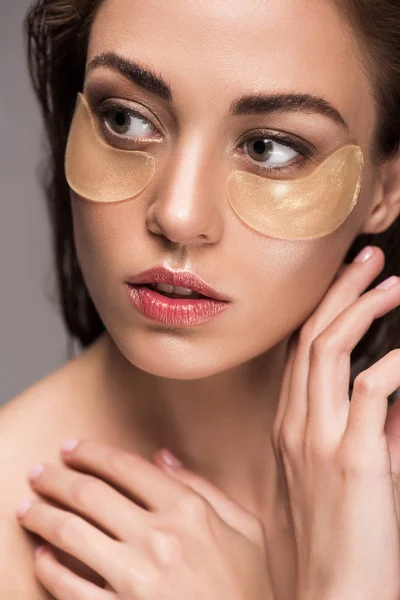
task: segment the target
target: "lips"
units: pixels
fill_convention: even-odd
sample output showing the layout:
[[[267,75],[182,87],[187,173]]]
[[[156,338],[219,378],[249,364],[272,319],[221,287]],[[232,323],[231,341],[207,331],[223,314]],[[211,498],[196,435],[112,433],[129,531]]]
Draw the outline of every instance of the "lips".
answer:
[[[181,271],[177,272],[171,271],[161,266],[147,270],[128,280],[127,283],[135,286],[145,284],[155,283],[159,282],[168,284],[177,287],[183,287],[191,289],[191,290],[209,298],[225,302],[229,302],[229,299],[214,289],[193,273],[188,271]]]

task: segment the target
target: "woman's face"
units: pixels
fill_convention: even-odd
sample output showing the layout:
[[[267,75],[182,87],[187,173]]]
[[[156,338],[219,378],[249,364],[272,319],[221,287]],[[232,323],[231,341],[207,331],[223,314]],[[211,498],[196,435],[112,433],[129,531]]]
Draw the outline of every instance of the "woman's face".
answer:
[[[374,199],[375,180],[369,156],[375,112],[371,90],[361,62],[354,32],[346,26],[333,3],[320,0],[186,0],[104,0],[92,27],[86,65],[99,55],[109,51],[150,69],[170,86],[171,97],[151,91],[106,64],[88,70],[83,94],[94,105],[112,98],[141,113],[147,121],[125,115],[130,126],[127,134],[146,139],[137,149],[154,155],[157,165],[156,175],[145,189],[129,201],[105,203],[89,201],[71,190],[75,237],[79,260],[91,296],[109,333],[127,360],[149,373],[171,378],[194,379],[217,373],[250,360],[278,344],[306,320],[326,292],[355,237],[361,233]],[[312,240],[282,239],[265,236],[240,220],[227,202],[226,179],[233,168],[251,172],[257,157],[254,142],[277,133],[313,148],[312,158],[317,164],[345,144],[358,144],[364,155],[364,171],[358,203],[339,228],[327,235]],[[194,272],[231,301],[227,309],[206,323],[190,327],[172,327],[144,317],[127,298],[125,281],[155,265]],[[284,109],[230,115],[231,103],[241,95],[268,95],[277,94],[307,94],[322,98],[339,112],[347,127],[336,118],[312,109],[292,108],[286,99]],[[273,174],[274,179],[297,179],[307,174],[311,163],[295,149],[274,140],[259,161],[268,166],[291,165],[285,175]]]

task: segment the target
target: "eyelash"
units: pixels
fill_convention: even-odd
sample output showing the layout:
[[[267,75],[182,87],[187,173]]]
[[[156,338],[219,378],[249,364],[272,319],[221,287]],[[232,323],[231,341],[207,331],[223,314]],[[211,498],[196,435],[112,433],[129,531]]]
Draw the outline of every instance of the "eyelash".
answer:
[[[307,142],[293,139],[280,132],[270,133],[264,130],[257,130],[252,132],[252,136],[247,138],[241,142],[240,147],[252,140],[263,138],[277,143],[286,146],[295,151],[301,156],[301,160],[296,159],[287,165],[270,167],[262,165],[244,153],[251,162],[253,167],[262,173],[269,172],[285,173],[293,170],[293,167],[300,168],[304,162],[315,162],[313,159],[315,152]],[[114,110],[123,112],[131,116],[147,122],[155,129],[157,129],[150,120],[138,111],[127,107],[117,102],[108,100],[104,102],[100,102],[94,105],[92,109],[102,128],[104,127],[104,116],[109,112]],[[149,138],[137,138],[133,141],[129,136],[119,135],[107,127],[107,135],[111,137],[127,138],[132,142],[138,144],[150,142]]]

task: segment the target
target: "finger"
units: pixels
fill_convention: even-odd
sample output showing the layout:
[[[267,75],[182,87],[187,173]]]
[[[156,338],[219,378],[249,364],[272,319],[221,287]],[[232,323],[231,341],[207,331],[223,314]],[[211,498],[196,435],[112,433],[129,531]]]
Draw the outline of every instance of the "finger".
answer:
[[[288,522],[292,523],[291,511],[288,502],[289,494],[285,471],[281,451],[281,429],[289,400],[290,388],[294,361],[298,346],[299,338],[299,330],[296,330],[289,340],[287,351],[286,363],[282,381],[278,405],[272,431],[272,438],[271,438],[275,459],[277,466],[277,484],[274,488],[274,494],[273,501],[277,507],[283,500],[284,508]]]
[[[34,568],[36,577],[40,582],[51,594],[55,600],[112,600],[115,596],[101,588],[71,572],[68,568],[59,563],[54,554],[47,546],[40,555],[35,557],[35,564]]]
[[[385,431],[387,438],[392,464],[392,472],[400,476],[400,398],[397,397],[393,404],[389,407],[385,425]]]
[[[342,274],[346,269],[349,265],[349,263],[343,263],[339,268],[337,272],[336,273],[336,279],[339,279]]]
[[[339,276],[328,289],[316,309],[308,320],[308,328],[312,333],[314,338],[318,335],[344,310],[355,302],[359,297],[372,283],[383,269],[385,262],[385,256],[382,250],[376,246],[372,246],[372,256],[365,263],[354,262],[347,264]]]
[[[108,481],[114,486],[118,487],[136,502],[142,503],[149,510],[159,510],[172,508],[178,503],[183,494],[187,492],[187,486],[177,480],[173,479],[154,465],[136,453],[130,453],[119,448],[90,440],[81,440],[73,450],[63,455],[64,461],[71,467],[91,473]]]
[[[56,547],[66,552],[76,558],[96,572],[106,580],[112,582],[119,571],[118,566],[118,542],[113,540],[80,517],[68,512],[41,502],[34,501],[25,514],[18,517],[21,525],[25,528],[37,534]]]
[[[161,450],[155,454],[154,460],[159,467],[169,473],[201,496],[212,506],[219,517],[235,530],[239,531],[246,537],[251,537],[254,533],[257,517],[254,513],[243,508],[227,495],[204,478],[182,467],[172,467],[165,463]]]
[[[30,477],[31,486],[36,492],[52,498],[88,518],[118,540],[126,541],[133,536],[144,535],[148,530],[146,519],[149,513],[136,505],[129,499],[101,480],[89,475],[62,466],[45,464],[44,470],[35,478]]]
[[[350,367],[350,353],[368,330],[375,319],[380,317],[400,304],[400,284],[394,287],[386,290],[376,289],[370,291],[361,296],[354,304],[342,312],[328,328],[315,340],[313,345],[309,379],[309,427],[310,433],[318,434],[321,438],[329,435],[341,420],[340,437],[344,434],[351,409],[348,394],[348,390]],[[369,422],[367,435],[371,434],[373,429],[375,434],[382,435],[387,412],[387,403],[370,402],[361,411],[363,415],[361,430]],[[354,395],[358,406],[358,397],[366,395],[362,389]],[[343,394],[344,379],[348,382],[346,392]],[[380,372],[381,366],[367,372]],[[338,386],[342,387],[342,395],[338,397]],[[361,417],[360,410],[356,408],[355,414]],[[375,386],[381,385],[380,381],[376,380]],[[371,430],[371,419],[375,425]],[[389,386],[394,379],[389,378]],[[395,385],[391,391],[396,390]]]
[[[387,402],[388,396],[395,391],[400,384],[400,349],[395,349],[387,354],[377,362],[357,376],[354,383],[349,413],[346,435],[357,436],[361,444],[377,437],[382,437],[385,432],[385,425],[388,411]],[[399,464],[392,464],[392,467],[398,468]],[[396,431],[398,437],[400,431]],[[390,435],[387,440],[390,441]],[[397,439],[393,437],[392,441]]]
[[[383,251],[375,245],[372,255],[366,263],[352,263],[346,268],[338,279],[334,281],[317,307],[303,326],[300,332],[298,348],[294,362],[292,376],[290,384],[290,400],[284,417],[298,430],[299,435],[304,435],[309,407],[308,396],[308,388],[310,357],[310,349],[314,339],[330,325],[334,319],[355,302],[362,292],[372,283],[384,266],[385,258]],[[336,383],[331,392],[337,390]]]
[[[116,596],[81,578],[59,563],[54,554],[47,546],[44,550],[40,555],[35,557],[35,574],[37,578],[56,600],[111,600]]]
[[[272,431],[272,443],[276,461],[281,462],[281,457],[279,449],[279,440],[283,419],[288,405],[290,389],[290,385],[293,369],[294,360],[297,349],[299,338],[299,332],[297,329],[289,339],[286,351],[285,367],[282,379],[280,393]]]

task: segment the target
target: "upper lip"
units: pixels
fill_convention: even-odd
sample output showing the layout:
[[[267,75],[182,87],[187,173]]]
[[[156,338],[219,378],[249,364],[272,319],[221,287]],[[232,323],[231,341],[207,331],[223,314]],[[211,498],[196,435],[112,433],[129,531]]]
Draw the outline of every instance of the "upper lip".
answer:
[[[128,283],[134,285],[159,282],[168,284],[177,287],[185,287],[208,297],[225,302],[229,301],[226,297],[214,289],[195,274],[189,271],[171,271],[162,266],[157,266],[140,273],[136,276],[128,280]]]

